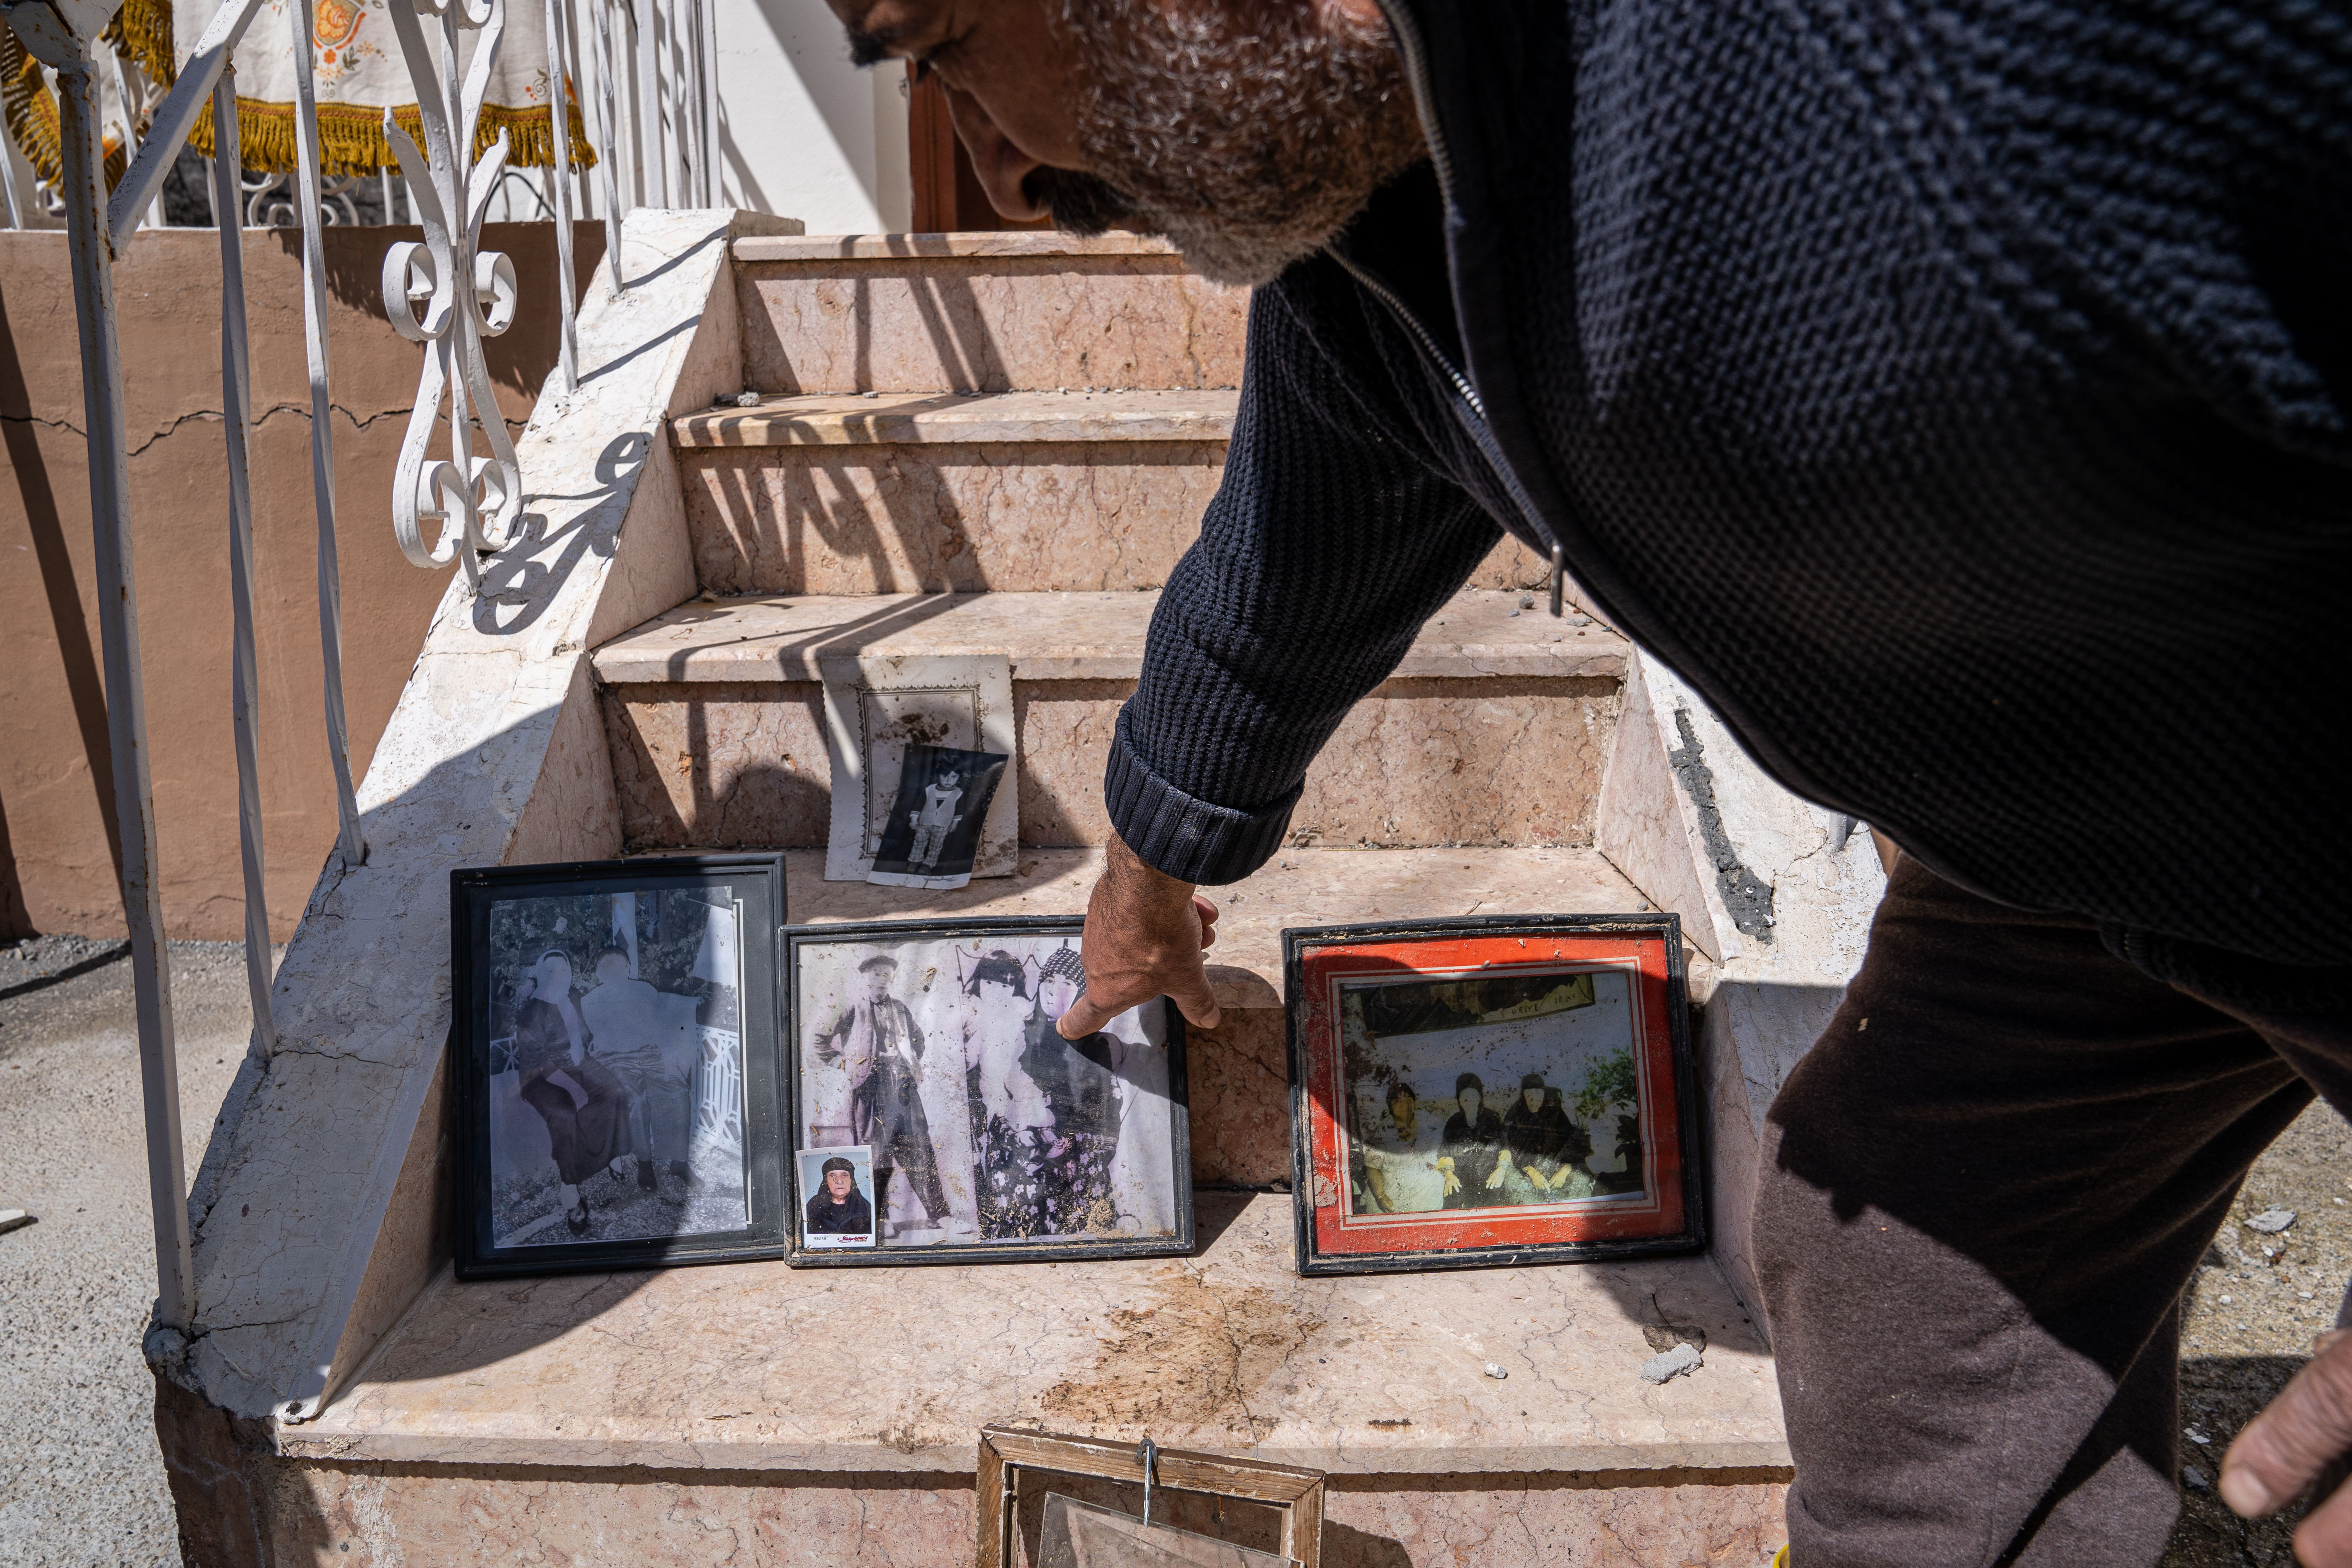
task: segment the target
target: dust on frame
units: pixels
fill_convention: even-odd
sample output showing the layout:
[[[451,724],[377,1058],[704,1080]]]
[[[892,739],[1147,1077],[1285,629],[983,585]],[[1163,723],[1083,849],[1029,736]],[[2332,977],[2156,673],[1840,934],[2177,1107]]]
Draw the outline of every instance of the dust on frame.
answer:
[[[1163,998],[1126,1012],[1082,1042],[1064,1042],[1053,1025],[1083,989],[1078,920],[1050,918],[802,927],[787,932],[786,1073],[793,1148],[859,1146],[871,1151],[877,1231],[873,1249],[810,1247],[803,1231],[791,1258],[799,1265],[903,1264],[1185,1255],[1192,1250],[1193,1226],[1183,1034],[1181,1017]]]

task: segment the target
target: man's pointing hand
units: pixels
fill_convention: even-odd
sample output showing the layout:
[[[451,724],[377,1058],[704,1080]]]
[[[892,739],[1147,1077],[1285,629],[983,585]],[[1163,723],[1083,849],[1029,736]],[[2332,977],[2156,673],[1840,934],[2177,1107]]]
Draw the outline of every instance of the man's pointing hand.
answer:
[[[1218,908],[1193,888],[1148,866],[1114,835],[1104,871],[1092,890],[1081,944],[1087,990],[1056,1024],[1065,1039],[1082,1039],[1124,1011],[1165,994],[1188,1022],[1201,1028],[1214,1028],[1221,1016],[1206,974],[1202,953],[1213,942]]]

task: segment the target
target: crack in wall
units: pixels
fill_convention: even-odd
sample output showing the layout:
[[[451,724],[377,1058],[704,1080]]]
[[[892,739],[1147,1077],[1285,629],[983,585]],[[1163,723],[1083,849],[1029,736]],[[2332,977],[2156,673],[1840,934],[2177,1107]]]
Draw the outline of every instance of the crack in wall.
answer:
[[[181,426],[191,421],[225,422],[226,416],[220,409],[197,409],[178,416],[166,426],[149,434],[139,445],[126,447],[126,458],[136,458],[158,443],[177,433]],[[415,405],[383,409],[363,416],[342,405],[330,402],[330,409],[343,416],[352,430],[365,430],[383,420],[410,416]],[[0,423],[41,426],[87,439],[87,431],[69,420],[54,420],[34,415],[0,413]],[[280,413],[305,420],[310,416],[308,405],[279,402],[254,415],[251,423],[256,429]],[[520,433],[529,421],[507,419],[510,432]],[[473,422],[480,429],[478,416]]]
[[[1767,944],[1773,941],[1774,889],[1742,863],[1724,825],[1716,795],[1713,773],[1704,761],[1704,746],[1696,734],[1687,709],[1677,707],[1674,719],[1684,746],[1667,752],[1667,762],[1692,800],[1698,816],[1703,844],[1715,868],[1717,888],[1727,913],[1739,931]]]

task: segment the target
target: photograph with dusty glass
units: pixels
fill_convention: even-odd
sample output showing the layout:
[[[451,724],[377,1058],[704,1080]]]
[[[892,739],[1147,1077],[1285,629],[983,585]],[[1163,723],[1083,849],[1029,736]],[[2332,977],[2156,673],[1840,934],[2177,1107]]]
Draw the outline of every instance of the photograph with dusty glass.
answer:
[[[1521,1255],[1528,1247],[1687,1243],[1696,1211],[1686,1192],[1687,1031],[1679,1008],[1680,955],[1649,930],[1659,921],[1592,917],[1593,925],[1463,927],[1452,923],[1285,933],[1295,942],[1292,1009],[1305,1068],[1298,1086],[1302,1264],[1448,1265]]]
[[[869,1155],[876,1244],[853,1255],[804,1226],[795,1261],[835,1263],[911,1262],[1023,1255],[1147,1256],[1189,1251],[1192,1223],[1181,1019],[1162,998],[1125,1012],[1080,1041],[1064,1040],[1055,1025],[1084,989],[1076,920],[1047,920],[801,928],[789,933],[789,1070],[795,1152],[856,1148]]]
[[[773,963],[751,961],[772,943],[772,900],[761,866],[746,879],[650,875],[640,863],[626,876],[472,887],[460,892],[466,926],[476,928],[466,956],[472,1026],[464,1069],[474,1175],[468,1225],[478,1258],[572,1257],[614,1247],[661,1250],[751,1236],[758,1179],[757,1130],[773,1139],[772,1118],[753,1115],[754,1077],[772,1085],[772,1064],[753,1074],[746,1023],[768,1014]]]

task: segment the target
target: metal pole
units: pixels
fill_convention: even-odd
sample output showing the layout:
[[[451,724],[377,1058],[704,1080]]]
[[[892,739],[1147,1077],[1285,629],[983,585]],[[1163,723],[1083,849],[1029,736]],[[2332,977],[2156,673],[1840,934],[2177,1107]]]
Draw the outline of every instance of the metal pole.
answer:
[[[241,161],[233,66],[223,72],[213,92],[215,151],[211,174],[214,208],[227,218],[218,224],[222,272],[221,360],[229,498],[229,567],[233,613],[232,717],[237,768],[239,828],[245,897],[245,935],[248,988],[257,1039],[265,1057],[275,1053],[263,835],[258,784],[257,694],[250,481],[250,413],[249,345],[242,271],[241,228],[236,220]]]
[[[576,291],[573,251],[568,89],[573,76],[569,51],[569,25],[563,0],[546,0],[545,10],[548,44],[552,154],[551,205],[555,226],[559,278],[560,328],[559,363],[565,392],[578,386],[576,332]]]
[[[593,25],[587,27],[594,58],[596,81],[590,93],[591,105],[596,115],[596,130],[604,150],[599,164],[603,181],[607,262],[615,294],[624,293],[621,261],[621,223],[623,208],[615,171],[622,142],[611,58],[609,0],[584,0],[593,11]]]
[[[640,157],[638,203],[644,205],[665,209],[669,205],[664,163],[659,61],[657,56],[659,41],[653,0],[629,0],[629,13],[637,68],[638,88],[636,111]]]
[[[4,132],[0,133],[0,201],[4,201],[7,228],[19,230],[25,226],[15,163],[16,154]]]
[[[719,143],[718,56],[716,47],[716,20],[717,0],[696,0],[699,22],[701,61],[699,102],[700,137],[704,156],[705,182],[701,192],[704,206],[723,205],[722,164]]]
[[[320,176],[319,139],[314,76],[313,6],[299,3],[289,6],[297,98],[297,186],[303,240],[305,343],[311,406],[310,437],[317,540],[316,568],[327,740],[336,784],[339,824],[337,852],[345,868],[359,868],[365,861],[350,762],[341,659],[341,607],[334,488],[334,464]]]
[[[184,1331],[190,1324],[192,1268],[168,956],[163,944],[129,510],[122,371],[116,325],[97,79],[89,35],[75,34],[79,58],[42,56],[58,69],[63,169],[59,187],[65,207],[82,362],[98,592],[113,779],[122,849],[122,900],[131,944],[158,1282],[158,1320]]]

